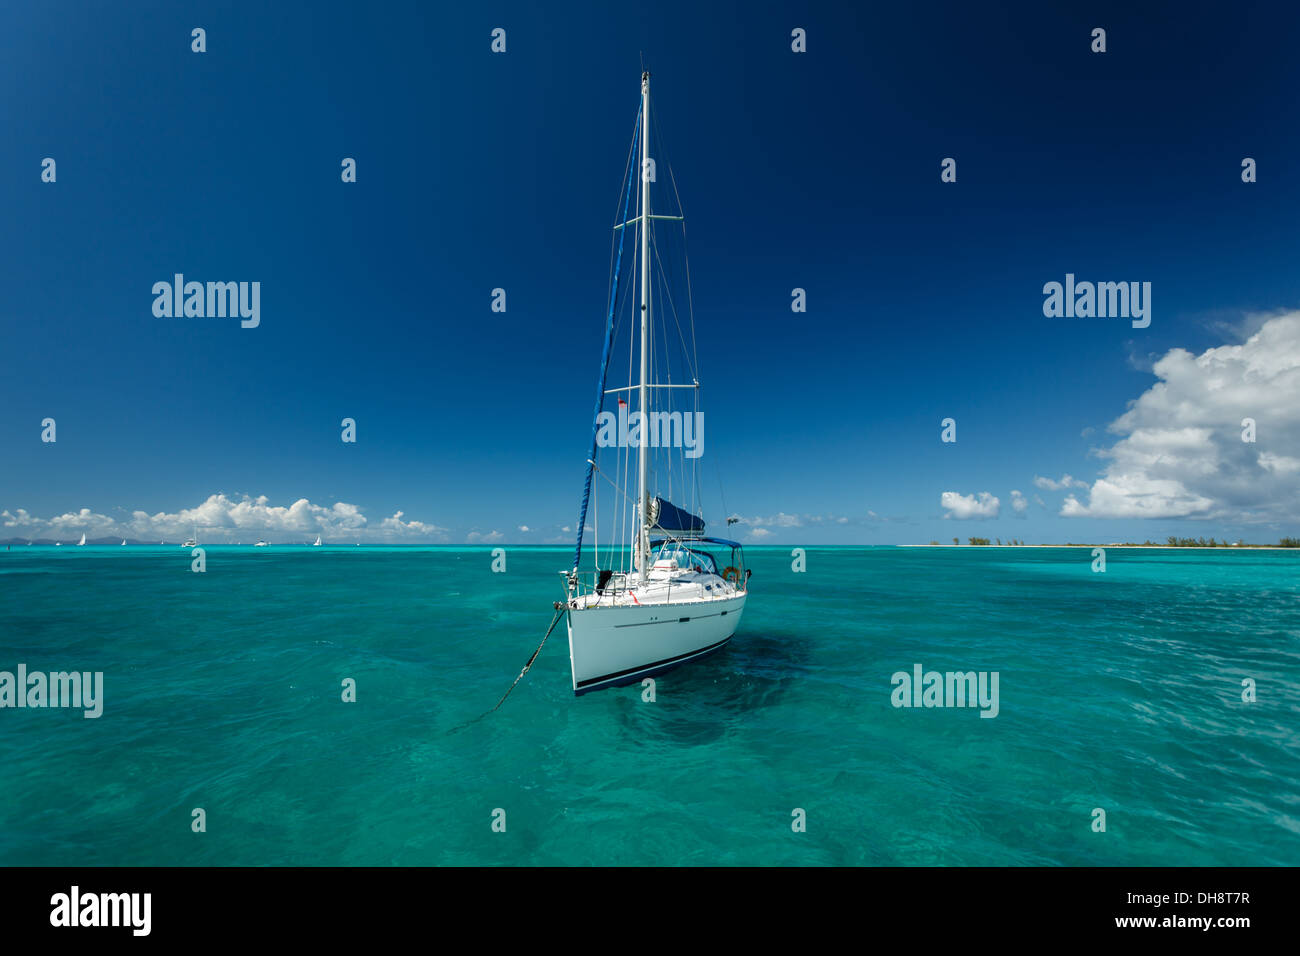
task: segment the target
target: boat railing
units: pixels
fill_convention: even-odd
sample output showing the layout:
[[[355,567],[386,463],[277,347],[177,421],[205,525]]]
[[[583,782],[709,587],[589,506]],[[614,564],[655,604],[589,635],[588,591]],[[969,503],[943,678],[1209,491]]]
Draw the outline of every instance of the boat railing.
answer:
[[[633,590],[627,583],[628,572],[611,571],[601,583],[602,570],[589,572],[560,572],[566,576],[570,597],[581,597],[594,594],[617,597]]]
[[[597,594],[600,598],[610,598],[613,603],[643,586],[639,582],[635,587],[628,584],[629,572],[611,572],[602,584],[600,579],[603,572],[599,571],[585,572],[558,572],[565,576],[570,600]],[[737,580],[725,579],[735,588],[733,596],[739,596],[747,593],[747,581],[743,575]],[[671,593],[673,583],[671,577],[661,581],[652,580],[646,583],[653,587],[661,585]]]

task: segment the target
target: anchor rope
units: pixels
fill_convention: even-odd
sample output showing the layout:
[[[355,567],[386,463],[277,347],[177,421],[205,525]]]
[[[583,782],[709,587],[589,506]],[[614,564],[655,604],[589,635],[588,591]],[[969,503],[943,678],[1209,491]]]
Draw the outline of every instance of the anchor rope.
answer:
[[[517,677],[494,707],[475,718],[450,730],[448,734],[455,733],[476,723],[499,709],[516,686],[529,670],[539,655],[545,643],[562,617],[569,611],[568,605],[554,602],[556,611],[555,615],[542,640]]]

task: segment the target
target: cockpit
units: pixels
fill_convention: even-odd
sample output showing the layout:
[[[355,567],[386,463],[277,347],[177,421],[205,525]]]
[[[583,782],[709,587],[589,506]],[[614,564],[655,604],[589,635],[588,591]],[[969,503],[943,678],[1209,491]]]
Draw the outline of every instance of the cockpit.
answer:
[[[716,560],[710,553],[688,547],[676,542],[665,542],[656,554],[653,566],[655,570],[682,571],[694,570],[703,573],[718,574]]]

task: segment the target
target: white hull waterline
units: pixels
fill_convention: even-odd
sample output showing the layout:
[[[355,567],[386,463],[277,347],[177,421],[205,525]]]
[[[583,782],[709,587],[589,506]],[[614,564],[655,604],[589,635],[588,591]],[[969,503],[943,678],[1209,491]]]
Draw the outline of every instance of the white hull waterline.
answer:
[[[633,683],[721,648],[734,636],[741,619],[747,595],[743,592],[738,596],[706,601],[626,606],[595,606],[570,610],[568,628],[573,690],[578,695],[604,687]]]

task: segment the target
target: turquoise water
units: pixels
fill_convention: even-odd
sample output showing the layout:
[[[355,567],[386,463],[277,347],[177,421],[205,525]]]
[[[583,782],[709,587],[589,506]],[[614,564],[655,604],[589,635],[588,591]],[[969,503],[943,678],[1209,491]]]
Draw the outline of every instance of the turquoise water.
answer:
[[[0,864],[691,864],[1268,865],[1300,863],[1300,553],[1109,549],[1105,574],[1092,573],[1090,552],[1076,549],[807,549],[807,573],[792,573],[789,548],[748,548],[752,593],[737,639],[722,652],[659,677],[653,704],[634,686],[573,698],[562,627],[501,710],[457,733],[447,732],[491,707],[518,673],[549,623],[569,549],[507,548],[507,572],[493,573],[489,548],[208,548],[206,574],[194,574],[182,548],[15,548],[0,552],[0,670],[103,670],[104,716],[90,721],[74,710],[0,709]],[[970,708],[893,708],[891,676],[918,663],[926,669],[999,672],[999,716],[989,720]],[[192,808],[207,811],[207,833],[191,833]],[[1242,678],[1256,680],[1258,702],[1242,703]],[[807,811],[807,833],[791,832],[793,808]],[[357,703],[341,702],[341,681],[357,681]],[[1093,808],[1107,811],[1106,833],[1091,831]],[[493,809],[506,810],[506,833],[491,830]]]

